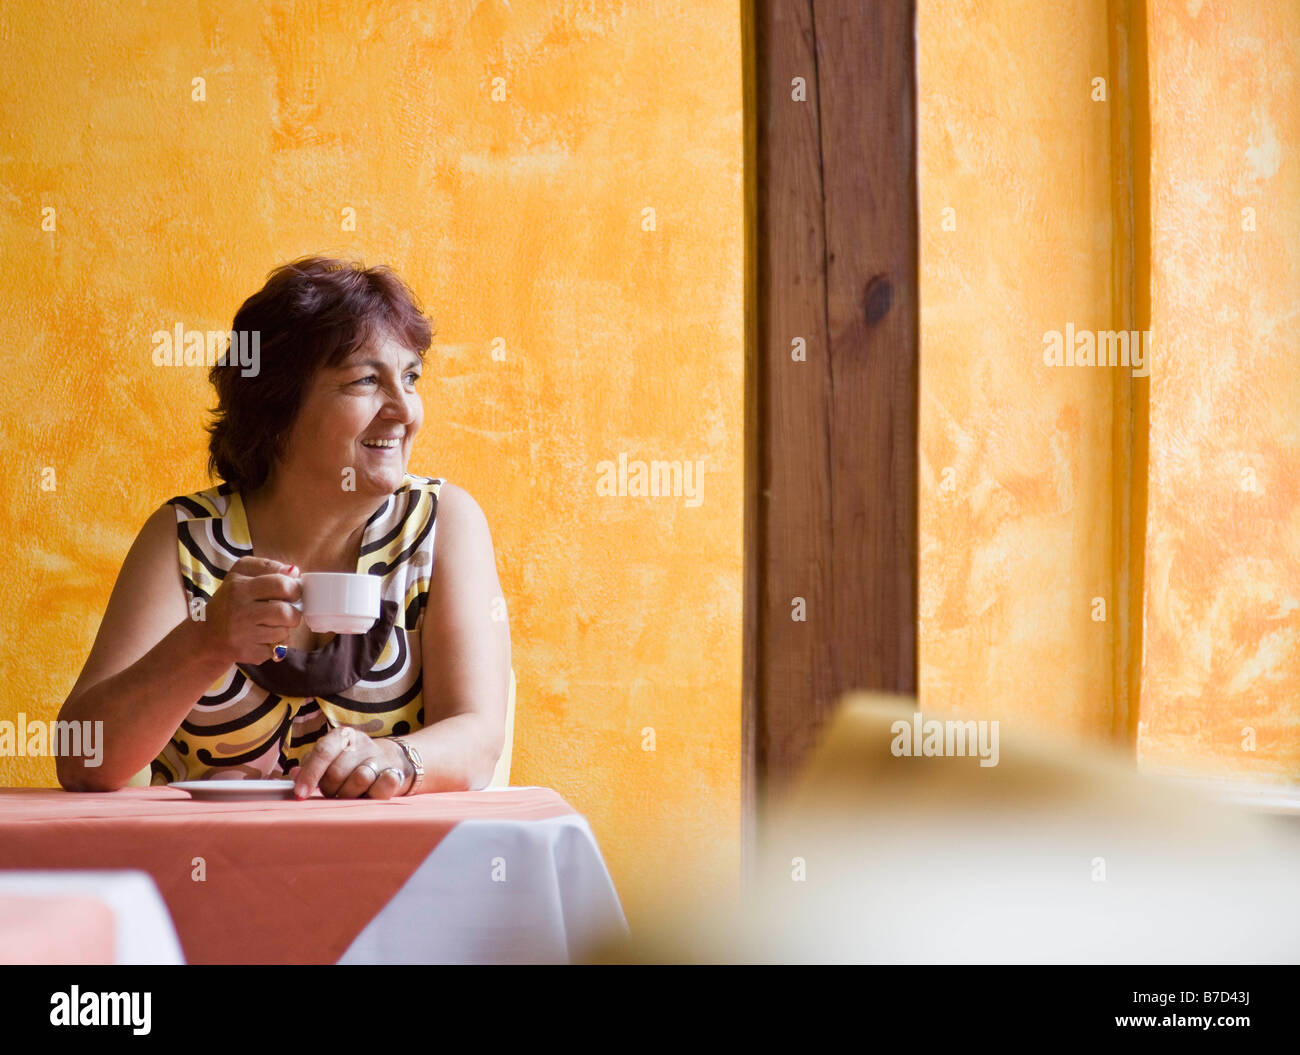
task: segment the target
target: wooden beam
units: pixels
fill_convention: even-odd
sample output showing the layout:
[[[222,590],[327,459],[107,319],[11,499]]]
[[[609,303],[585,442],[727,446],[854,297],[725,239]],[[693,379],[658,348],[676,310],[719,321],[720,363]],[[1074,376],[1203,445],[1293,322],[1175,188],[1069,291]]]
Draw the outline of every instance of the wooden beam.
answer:
[[[849,689],[870,689],[915,694],[917,682],[917,507],[918,311],[915,0],[816,2],[809,0],[759,0],[753,11],[753,263],[755,368],[753,527],[747,531],[746,567],[757,573],[747,592],[745,734],[747,819],[782,792],[815,742],[834,704]],[[806,360],[795,359],[802,340]]]

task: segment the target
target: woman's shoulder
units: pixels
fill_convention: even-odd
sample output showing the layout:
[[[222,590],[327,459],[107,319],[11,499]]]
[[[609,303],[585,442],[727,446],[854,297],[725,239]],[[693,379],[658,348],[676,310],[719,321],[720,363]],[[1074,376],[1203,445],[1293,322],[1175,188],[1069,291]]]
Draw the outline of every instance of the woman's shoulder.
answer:
[[[484,512],[473,496],[463,488],[442,478],[413,477],[408,473],[408,482],[418,481],[418,486],[432,495],[430,515],[441,524],[457,531],[481,532],[486,530],[487,522]]]
[[[215,486],[170,498],[163,504],[172,508],[178,520],[205,519],[220,519],[225,517],[230,508],[235,491],[233,485],[224,482]]]
[[[449,541],[453,535],[457,540],[468,539],[476,544],[486,540],[490,543],[490,531],[485,513],[474,497],[463,488],[442,480],[443,485],[438,493],[437,510],[438,521],[443,530],[444,541]]]
[[[440,477],[426,477],[408,473],[405,482],[397,493],[401,494],[409,490],[416,490],[430,493],[449,505],[477,507],[477,502],[465,489]]]

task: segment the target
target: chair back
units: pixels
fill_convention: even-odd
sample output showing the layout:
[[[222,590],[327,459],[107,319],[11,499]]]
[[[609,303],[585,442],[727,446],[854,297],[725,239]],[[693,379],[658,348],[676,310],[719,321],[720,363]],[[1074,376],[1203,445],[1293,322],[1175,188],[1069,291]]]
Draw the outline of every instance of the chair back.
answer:
[[[512,756],[516,693],[516,678],[512,667],[510,674],[510,678],[503,750],[488,787],[505,787],[509,785]]]

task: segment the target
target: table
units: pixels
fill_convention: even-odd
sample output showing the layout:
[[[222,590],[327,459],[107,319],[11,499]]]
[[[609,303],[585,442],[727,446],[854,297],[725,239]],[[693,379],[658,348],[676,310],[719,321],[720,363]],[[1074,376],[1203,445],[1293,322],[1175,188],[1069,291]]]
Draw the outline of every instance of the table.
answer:
[[[0,964],[183,964],[180,945],[170,915],[151,877],[141,872],[0,872]]]
[[[0,894],[0,964],[10,965],[115,963],[115,922],[112,910],[103,902],[89,897],[32,894],[17,896]]]
[[[586,947],[627,931],[626,921],[588,822],[551,789],[533,787],[419,795],[383,801],[314,798],[304,801],[198,802],[179,789],[152,786],[98,794],[45,789],[0,789],[0,869],[134,869],[149,874],[167,904],[188,963],[563,963],[579,959]]]

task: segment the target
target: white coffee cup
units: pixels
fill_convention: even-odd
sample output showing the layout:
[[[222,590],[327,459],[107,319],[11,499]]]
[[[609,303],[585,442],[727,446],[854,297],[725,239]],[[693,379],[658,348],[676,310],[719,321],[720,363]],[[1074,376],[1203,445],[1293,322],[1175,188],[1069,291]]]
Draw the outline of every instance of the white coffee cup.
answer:
[[[370,629],[380,614],[381,580],[378,576],[350,573],[310,572],[301,574],[302,600],[291,604],[302,612],[309,628],[316,633],[361,634]]]

